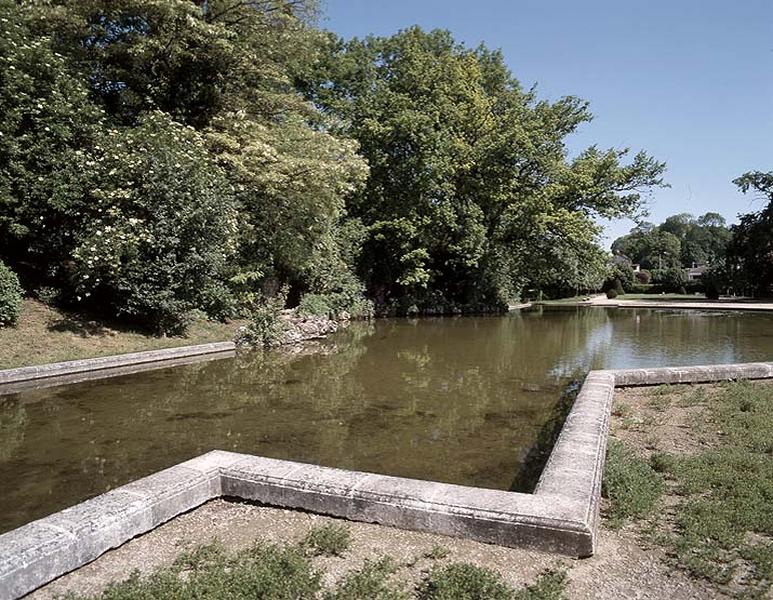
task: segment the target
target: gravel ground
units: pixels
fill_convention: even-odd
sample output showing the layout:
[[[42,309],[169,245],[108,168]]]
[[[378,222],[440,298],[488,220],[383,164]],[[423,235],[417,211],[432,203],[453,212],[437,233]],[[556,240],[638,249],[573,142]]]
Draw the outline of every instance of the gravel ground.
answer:
[[[576,560],[534,551],[507,548],[432,534],[412,532],[372,524],[349,523],[353,540],[351,549],[341,558],[316,557],[315,564],[326,572],[326,583],[331,584],[349,570],[358,568],[366,559],[389,555],[402,566],[396,575],[410,584],[419,580],[423,572],[434,565],[454,561],[469,562],[498,571],[506,581],[517,588],[533,582],[544,569],[567,569],[570,580],[568,598],[575,599],[669,599],[723,598],[719,594],[681,573],[670,570],[662,559],[662,551],[640,545],[633,532],[602,530],[597,554],[590,559]],[[227,549],[242,549],[257,540],[282,543],[300,541],[313,526],[340,520],[307,513],[223,500],[215,500],[109,552],[90,564],[53,582],[28,597],[37,600],[56,598],[68,592],[91,594],[101,592],[109,582],[125,579],[135,568],[144,573],[171,564],[180,553],[218,539]],[[425,557],[436,545],[448,548],[448,556],[438,561]]]

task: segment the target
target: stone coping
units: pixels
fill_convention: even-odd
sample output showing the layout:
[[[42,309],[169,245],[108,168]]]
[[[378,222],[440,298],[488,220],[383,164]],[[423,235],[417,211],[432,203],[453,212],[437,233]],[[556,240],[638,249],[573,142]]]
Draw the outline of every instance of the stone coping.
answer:
[[[605,298],[594,300],[556,303],[544,302],[537,302],[533,305],[550,309],[558,307],[575,308],[580,307],[584,308],[653,309],[659,310],[732,311],[773,312],[773,303],[769,302],[764,303],[758,302],[701,301],[636,300],[609,300]]]
[[[773,363],[744,364],[589,372],[532,495],[351,471],[215,450],[0,535],[0,600],[16,599],[173,518],[212,499],[224,496],[408,529],[433,532],[507,546],[522,546],[580,557],[594,554],[601,486],[613,394],[616,386],[713,381],[747,378],[773,378]]]
[[[233,342],[218,342],[212,343],[131,353],[9,369],[0,371],[0,395],[19,392],[24,390],[42,388],[151,370],[217,358],[226,358],[234,355],[236,347]]]

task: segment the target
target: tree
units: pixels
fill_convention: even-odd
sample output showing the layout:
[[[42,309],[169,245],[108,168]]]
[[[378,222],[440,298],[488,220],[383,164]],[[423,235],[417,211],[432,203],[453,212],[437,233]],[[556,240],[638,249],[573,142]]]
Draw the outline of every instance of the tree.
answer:
[[[767,202],[767,206],[757,212],[741,215],[740,222],[732,227],[732,238],[727,249],[727,260],[729,273],[738,291],[746,290],[754,295],[767,296],[773,294],[773,172],[754,171],[745,174],[733,181],[743,193],[756,192]]]
[[[688,213],[682,213],[668,218],[658,226],[649,223],[633,228],[629,234],[614,241],[612,245],[613,252],[624,255],[648,269],[659,270],[691,267],[694,264],[712,264],[723,257],[730,237],[730,231],[726,226],[724,218],[716,213],[708,213],[696,219]]]
[[[369,228],[359,266],[370,291],[380,302],[407,297],[417,301],[438,295],[455,304],[500,304],[527,285],[543,286],[556,281],[553,271],[564,274],[566,284],[576,280],[578,262],[599,232],[592,218],[630,215],[639,208],[639,191],[661,183],[664,166],[641,152],[625,165],[626,151],[591,148],[569,161],[563,139],[591,117],[586,102],[570,96],[553,103],[538,100],[532,91],[524,91],[506,68],[501,54],[482,47],[472,50],[456,43],[448,31],[426,32],[415,26],[390,37],[334,42],[322,73],[307,85],[308,97],[340,121],[340,131],[356,139],[371,168],[366,187],[349,201],[349,212]],[[550,256],[552,269],[546,269],[546,256]]]
[[[309,272],[325,248],[344,238],[336,233],[345,214],[345,197],[362,184],[368,169],[354,141],[332,134],[324,115],[295,89],[295,79],[311,68],[326,39],[310,23],[316,9],[314,0],[270,0],[253,2],[161,0],[33,0],[22,4],[1,0],[4,17],[0,54],[4,67],[0,82],[0,229],[8,242],[0,251],[17,270],[34,270],[36,281],[61,288],[63,300],[80,304],[99,297],[98,306],[167,330],[181,331],[185,315],[196,307],[215,317],[230,313],[232,292],[246,306],[270,288],[288,282],[306,290],[313,287]],[[142,250],[116,241],[115,253],[94,258],[88,252],[104,224],[136,240],[155,240]],[[96,278],[88,269],[87,257],[121,262],[123,267],[100,275],[100,288],[90,289]],[[185,291],[176,278],[190,275],[191,290]],[[179,224],[166,220],[176,211]]]
[[[649,231],[634,230],[629,234],[614,241],[611,247],[613,253],[622,255],[628,258],[634,263],[639,264],[644,268],[653,271],[680,267],[681,241],[673,234],[656,228]]]

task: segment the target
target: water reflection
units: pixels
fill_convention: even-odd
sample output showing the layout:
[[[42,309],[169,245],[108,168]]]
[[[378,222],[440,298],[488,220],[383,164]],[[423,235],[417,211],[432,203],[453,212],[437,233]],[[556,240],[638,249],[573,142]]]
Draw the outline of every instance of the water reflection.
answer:
[[[538,437],[548,431],[561,392],[574,375],[590,369],[763,360],[773,359],[773,315],[739,313],[682,313],[673,311],[576,309],[529,312],[502,317],[380,321],[374,324],[356,324],[322,344],[318,354],[249,353],[235,358],[20,394],[0,399],[0,530],[9,529],[116,486],[214,448],[413,477],[508,489]]]

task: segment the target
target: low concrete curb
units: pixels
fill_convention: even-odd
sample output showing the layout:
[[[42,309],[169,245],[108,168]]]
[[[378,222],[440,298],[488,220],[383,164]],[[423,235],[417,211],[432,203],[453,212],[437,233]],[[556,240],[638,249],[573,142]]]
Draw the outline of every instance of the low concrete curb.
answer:
[[[691,302],[687,301],[675,302],[650,300],[650,301],[623,300],[621,301],[589,301],[563,302],[559,304],[541,303],[535,303],[535,306],[553,309],[557,307],[566,308],[598,308],[674,310],[719,311],[741,311],[764,312],[773,312],[773,303],[713,302]]]
[[[671,367],[646,369],[608,370],[614,377],[616,387],[625,387],[669,384],[710,382],[740,379],[760,379],[773,378],[773,363],[744,363],[740,364],[732,364],[684,367]]]
[[[132,353],[10,369],[0,371],[0,395],[22,391],[27,389],[48,387],[110,377],[142,371],[163,368],[218,358],[226,358],[234,355],[236,347],[233,342],[219,342],[206,344]]]
[[[97,558],[104,552],[214,498],[225,496],[403,528],[433,532],[507,546],[523,546],[575,556],[590,556],[594,551],[611,404],[616,386],[773,377],[773,363],[590,372],[586,379],[532,495],[379,475],[221,451],[212,452],[131,483],[0,536],[0,600],[15,599]]]

